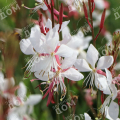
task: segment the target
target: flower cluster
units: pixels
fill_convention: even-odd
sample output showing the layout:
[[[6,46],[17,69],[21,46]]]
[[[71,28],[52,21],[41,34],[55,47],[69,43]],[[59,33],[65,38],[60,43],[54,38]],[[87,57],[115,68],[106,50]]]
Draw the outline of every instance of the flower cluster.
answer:
[[[5,47],[2,55],[3,55],[0,59],[4,59],[5,70],[0,71],[0,120],[3,120],[2,117],[11,120],[15,119],[20,120],[32,120],[31,116],[34,117],[33,111],[33,107],[40,101],[48,96],[47,105],[54,104],[56,103],[56,113],[60,113],[62,113],[59,108],[59,101],[63,101],[64,98],[69,96],[72,98],[65,102],[65,105],[62,105],[63,111],[70,112],[69,119],[74,119],[78,117],[80,119],[78,115],[75,114],[76,107],[78,99],[78,96],[72,94],[70,95],[69,85],[74,86],[74,88],[79,90],[80,94],[84,100],[93,113],[94,117],[97,120],[106,118],[112,120],[120,120],[119,116],[120,96],[120,72],[116,70],[120,69],[118,61],[119,57],[120,41],[120,36],[119,32],[115,32],[112,39],[110,32],[107,31],[104,26],[105,18],[111,13],[105,8],[109,8],[108,2],[104,0],[89,0],[61,0],[61,4],[59,8],[59,1],[49,0],[36,0],[35,7],[31,8],[27,7],[23,4],[22,6],[26,8],[31,10],[30,15],[36,13],[37,11],[38,19],[39,20],[31,19],[31,22],[35,24],[31,29],[30,36],[27,38],[23,38],[18,42],[13,39],[17,39],[15,35],[18,35],[18,33],[13,34],[6,39],[11,39],[5,42]],[[16,56],[18,57],[19,50],[17,45],[19,45],[21,50],[24,54],[29,56],[30,59],[25,59],[27,62],[25,66],[24,78],[29,79],[31,83],[35,83],[36,88],[38,88],[42,94],[28,95],[26,87],[24,82],[19,82],[19,86],[15,86],[16,82],[12,76],[14,76],[14,71],[17,61]],[[96,42],[99,38],[100,33],[107,39],[107,43],[104,47],[104,55],[101,56],[98,46]],[[76,26],[69,19],[72,15],[76,19],[84,16],[86,21],[84,25],[83,23],[81,29],[77,28],[81,24],[80,20],[78,21]],[[71,23],[75,29],[76,34],[72,35],[68,27]],[[86,120],[93,120],[85,111],[83,117]],[[97,112],[93,108],[93,100],[95,100],[97,99]],[[94,30],[95,27],[99,27],[99,31],[96,33]],[[69,6],[71,6],[71,10],[75,10],[68,13]],[[90,33],[84,35],[89,28]],[[7,78],[4,78],[4,75],[2,71],[4,71]],[[92,34],[92,36],[88,36],[88,34]],[[60,118],[58,114],[56,118]],[[64,118],[65,120],[65,116],[61,116]],[[101,14],[101,9],[103,11]],[[68,108],[72,110],[69,111]],[[83,94],[85,91],[85,95]],[[116,102],[118,99],[118,103]]]

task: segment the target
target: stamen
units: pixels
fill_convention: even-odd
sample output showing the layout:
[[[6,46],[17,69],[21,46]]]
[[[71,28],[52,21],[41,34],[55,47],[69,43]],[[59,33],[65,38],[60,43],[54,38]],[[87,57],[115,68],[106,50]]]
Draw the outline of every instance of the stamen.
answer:
[[[43,70],[40,70],[42,71],[38,74],[40,75]]]
[[[45,70],[42,75],[42,78],[44,76],[45,72]]]
[[[49,71],[48,73],[48,82],[49,80]]]

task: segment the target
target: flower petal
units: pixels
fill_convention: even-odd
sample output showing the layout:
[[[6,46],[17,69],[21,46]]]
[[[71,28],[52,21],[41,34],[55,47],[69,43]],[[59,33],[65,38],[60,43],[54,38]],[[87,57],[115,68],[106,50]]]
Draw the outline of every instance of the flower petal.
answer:
[[[27,55],[34,54],[35,52],[34,53],[33,47],[29,39],[22,39],[19,44],[20,44],[20,48],[23,53]]]
[[[70,20],[67,21],[63,22],[62,21],[62,25],[60,31],[61,31],[69,24]],[[58,23],[55,27],[58,32],[59,29],[59,25]]]
[[[41,33],[39,25],[35,25],[35,26],[31,28],[31,33],[29,38],[31,43],[33,47],[36,51],[39,51],[40,45],[41,47],[41,41],[43,44],[43,41],[41,39]]]
[[[43,10],[47,10],[48,9],[46,5],[44,4],[45,5],[40,5],[40,6]]]
[[[30,95],[27,100],[25,104],[28,105],[35,105],[39,102],[41,101],[42,97],[42,95],[36,95],[38,94],[34,95]]]
[[[48,28],[50,29],[48,30],[52,29],[52,23],[50,19],[48,19],[45,27]]]
[[[107,81],[108,85],[110,86],[112,82],[112,76],[111,72],[107,69],[105,69],[106,73]]]
[[[68,57],[72,56],[74,51],[69,47],[63,44],[59,47],[59,48],[57,52],[56,51],[56,55],[58,55],[64,57]]]
[[[112,100],[114,100],[117,96],[117,89],[115,85],[113,84],[111,84],[110,88],[112,92],[113,96],[112,95]]]
[[[97,86],[96,87],[102,91],[103,91],[104,94],[111,95],[111,92],[108,85],[106,77],[102,75],[98,74],[99,75],[96,75],[100,77],[97,77],[96,81],[97,79],[99,83],[95,85],[99,85]],[[96,72],[96,74],[97,74],[97,73]]]
[[[37,71],[41,72],[41,70],[45,71],[49,71],[50,68],[51,70],[51,66],[53,62],[53,59],[50,57],[46,57],[45,59],[41,60],[37,63],[35,63],[35,65],[33,69],[35,69],[32,71]],[[55,59],[55,58],[54,57],[54,59]]]
[[[51,39],[47,40],[45,45],[47,46],[45,46],[47,51],[48,51],[48,53],[54,52],[59,42],[59,37],[58,32],[55,32],[55,33]]]
[[[61,68],[64,69],[68,69],[66,68],[72,67],[75,62],[77,57],[77,53],[75,51],[72,56],[64,59],[62,62]]]
[[[21,119],[17,113],[11,112],[10,112],[7,117],[7,120],[21,120]]]
[[[42,72],[40,75],[40,72],[35,72],[34,74],[36,78],[37,78],[43,81],[48,81],[48,80],[53,78],[55,74],[52,72],[48,72],[50,73],[46,72],[45,71],[44,76]]]
[[[102,56],[99,60],[97,66],[97,71],[98,69],[102,69],[109,68],[113,63],[113,57],[111,56]]]
[[[65,77],[69,79],[74,81],[78,81],[84,78],[84,76],[79,72],[73,68],[71,68],[66,71],[62,73],[61,74]]]
[[[96,48],[91,44],[90,45],[87,52],[87,56],[86,57],[88,58],[86,58],[88,62],[92,65],[93,68],[95,68],[95,63],[97,62],[99,53],[98,52]]]
[[[92,70],[89,66],[87,62],[83,59],[77,59],[74,65],[75,65],[76,68],[81,72],[85,72],[92,71]]]
[[[85,119],[86,120],[91,120],[91,117],[86,113],[84,113]]]
[[[60,44],[65,44],[69,43],[72,38],[70,34],[65,34],[62,41],[60,41]]]
[[[19,85],[20,88],[17,90],[17,93],[20,98],[24,98],[26,95],[26,91],[27,93],[26,87],[23,82],[20,82]]]
[[[116,120],[118,118],[119,112],[119,108],[118,104],[112,101],[108,109],[109,116],[114,120]]]

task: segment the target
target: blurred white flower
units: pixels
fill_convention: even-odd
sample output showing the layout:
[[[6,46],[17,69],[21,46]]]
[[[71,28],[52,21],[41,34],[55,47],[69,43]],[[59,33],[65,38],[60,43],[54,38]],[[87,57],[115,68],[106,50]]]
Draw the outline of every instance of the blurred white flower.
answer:
[[[82,58],[80,59],[84,58],[85,60],[86,56],[86,52],[84,50],[88,48],[89,44],[92,39],[92,37],[90,36],[84,37],[84,35],[82,31],[79,31],[76,35],[72,36],[71,35],[71,40],[70,40],[65,44],[71,48],[73,48],[75,51],[76,49],[76,52],[78,53],[78,57],[79,59]],[[66,40],[66,37],[65,38]]]
[[[7,98],[5,99],[10,98],[11,98],[12,95],[13,97],[13,93],[11,93],[10,94],[9,89],[12,89],[13,86],[14,88],[15,82],[13,77],[9,79],[5,78],[4,77],[3,73],[1,71],[0,73],[0,94],[1,96]]]
[[[17,94],[18,92],[17,97],[14,97],[13,102],[14,106],[17,106],[12,108],[13,109],[10,109],[7,119],[10,120],[24,120],[26,117],[26,120],[31,120],[29,116],[33,111],[33,106],[37,104],[37,103],[41,101],[42,97],[42,95],[34,94],[36,95],[30,95],[28,96],[30,97],[26,98],[26,94],[27,91],[25,86],[24,83],[21,82],[19,85],[20,87],[17,92]],[[26,99],[25,101],[25,97]]]

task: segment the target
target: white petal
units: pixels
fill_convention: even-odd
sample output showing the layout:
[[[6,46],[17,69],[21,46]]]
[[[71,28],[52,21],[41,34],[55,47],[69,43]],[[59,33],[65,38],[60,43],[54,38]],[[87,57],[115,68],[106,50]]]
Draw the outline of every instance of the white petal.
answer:
[[[43,42],[41,39],[41,34],[39,25],[35,25],[35,26],[31,28],[31,33],[29,38],[31,43],[33,47],[36,51],[39,51],[39,48],[41,44],[41,42]]]
[[[86,120],[91,120],[91,117],[86,113],[84,113],[85,119]]]
[[[71,68],[66,71],[62,73],[61,74],[65,77],[69,79],[74,81],[78,81],[84,78],[84,76],[79,72],[73,68]]]
[[[45,71],[49,71],[50,70],[52,65],[53,65],[53,59],[55,59],[54,57],[52,60],[52,57],[46,57],[45,59],[41,60],[37,63],[35,64],[33,72],[34,71],[42,72],[41,71],[41,70]]]
[[[99,60],[97,65],[97,69],[102,69],[109,68],[113,63],[113,57],[111,56],[102,56]]]
[[[7,120],[21,120],[21,119],[18,114],[17,114],[13,112],[11,113],[7,116]]]
[[[87,49],[89,45],[89,43],[92,39],[92,37],[90,36],[88,36],[84,38],[83,45],[83,49]]]
[[[41,101],[42,97],[42,95],[36,95],[38,94],[34,95],[30,95],[27,100],[25,104],[28,105],[35,105],[39,102]]]
[[[55,33],[52,38],[52,39],[47,40],[46,45],[47,48],[46,49],[50,52],[48,53],[53,52],[54,52],[59,42],[59,37],[58,32],[55,32]]]
[[[69,25],[70,20],[68,21],[63,22],[60,30],[61,32],[66,26],[67,28],[68,23]],[[60,26],[58,23],[55,27],[57,31],[59,30],[59,26]]]
[[[87,52],[87,58],[86,58],[88,62],[92,65],[93,68],[95,68],[95,63],[97,62],[99,53],[98,52],[96,48],[91,44],[90,45]]]
[[[111,72],[107,69],[105,69],[106,73],[107,80],[109,87],[111,85],[112,81],[112,76]]]
[[[86,52],[83,50],[79,50],[81,51],[77,51],[79,52],[78,57],[78,59],[85,59],[86,61]]]
[[[96,87],[101,90],[101,92],[102,90],[104,94],[112,95],[111,94],[111,92],[109,87],[107,81],[106,77],[102,75],[98,75],[100,76],[95,80],[98,80],[99,84],[99,88],[98,87],[97,85]]]
[[[60,41],[60,44],[65,44],[69,43],[71,39],[72,39],[70,34],[66,34],[66,36],[65,34],[62,41]]]
[[[3,82],[4,82],[4,75],[1,71],[0,73],[0,83]]]
[[[51,29],[50,29],[48,33],[47,31],[46,37],[47,41],[53,39],[51,38],[55,38],[53,37],[57,34],[55,33],[58,33],[58,29],[57,31],[55,27]],[[58,35],[58,37],[59,37],[59,36]]]
[[[85,72],[92,71],[92,70],[89,66],[87,62],[83,59],[77,59],[74,65],[75,65],[76,68],[81,72]]]
[[[62,31],[62,34],[63,38],[68,35],[70,35],[70,32],[69,27],[66,26]]]
[[[52,78],[53,78],[55,74],[52,72],[48,72],[50,73],[46,72],[45,71],[44,76],[42,72],[40,75],[40,72],[35,72],[34,74],[36,78],[37,78],[43,81],[47,81]],[[48,77],[49,75],[49,79]]]
[[[56,51],[56,55],[58,55],[64,57],[71,57],[72,56],[74,51],[69,47],[63,44],[59,47],[59,48],[57,52]]]
[[[45,3],[44,5],[40,5],[40,6],[43,10],[47,10],[48,9]]]
[[[48,28],[50,29],[48,30],[52,29],[52,23],[50,19],[48,19],[45,27]]]
[[[23,99],[26,95],[27,89],[26,91],[26,87],[23,82],[20,82],[19,84],[19,88],[20,87],[17,91],[18,96]]]
[[[119,112],[119,108],[118,104],[112,101],[108,109],[109,116],[114,120],[116,120],[118,118]]]
[[[111,84],[110,88],[112,92],[113,95],[112,100],[114,100],[117,96],[117,89],[115,85],[113,84]]]
[[[29,39],[22,39],[19,44],[20,44],[20,48],[23,53],[27,55],[34,54],[35,52],[34,53],[33,47]]]
[[[78,49],[82,47],[83,43],[82,45],[83,41],[83,39],[81,39],[76,36],[72,36],[72,40],[71,41],[67,43],[67,47],[68,46],[74,49]]]
[[[15,84],[14,78],[13,77],[9,79],[4,79],[4,81],[2,83],[1,81],[0,88],[3,92],[4,91],[8,90],[9,88],[14,86]]]
[[[77,57],[77,53],[75,51],[72,56],[64,59],[62,62],[61,68],[64,69],[68,69],[66,68],[72,67],[75,62]]]
[[[70,20],[63,22],[61,27],[61,31],[60,29],[61,32],[66,26],[67,28],[68,23],[69,25]]]

